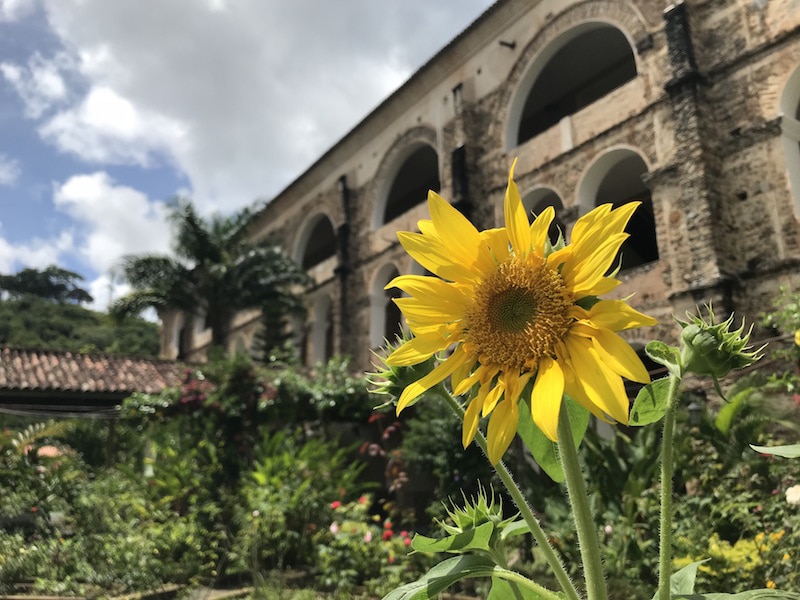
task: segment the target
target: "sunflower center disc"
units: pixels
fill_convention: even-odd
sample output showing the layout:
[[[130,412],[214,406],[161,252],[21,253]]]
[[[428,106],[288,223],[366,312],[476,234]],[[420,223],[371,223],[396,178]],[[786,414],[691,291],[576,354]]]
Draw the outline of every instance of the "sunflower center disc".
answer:
[[[572,320],[566,314],[572,302],[563,280],[559,273],[547,267],[540,258],[533,256],[524,258],[511,257],[476,287],[474,302],[467,312],[467,327],[465,340],[477,349],[480,361],[484,364],[492,364],[504,369],[534,369],[542,357],[553,353],[555,346],[565,335]]]

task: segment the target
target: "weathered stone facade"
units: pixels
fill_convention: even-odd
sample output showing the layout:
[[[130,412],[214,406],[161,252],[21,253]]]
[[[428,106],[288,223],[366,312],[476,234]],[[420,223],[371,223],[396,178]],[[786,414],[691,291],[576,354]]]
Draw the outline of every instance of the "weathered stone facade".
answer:
[[[551,203],[568,235],[574,221],[597,203],[641,199],[643,215],[633,227],[616,297],[634,295],[630,303],[661,320],[656,331],[634,332],[633,343],[677,333],[672,316],[711,300],[721,314],[733,311],[752,320],[765,309],[781,284],[800,286],[800,25],[800,0],[691,0],[667,7],[654,0],[500,0],[269,203],[253,225],[254,236],[277,235],[298,262],[307,265],[317,284],[309,294],[309,320],[296,326],[309,364],[335,353],[351,355],[357,368],[370,366],[370,350],[378,347],[398,316],[383,288],[395,274],[424,272],[399,248],[397,230],[417,230],[417,220],[428,217],[423,184],[437,188],[481,228],[501,225],[503,197],[509,165],[518,157],[516,176],[526,207],[536,211]],[[257,318],[243,315],[230,345],[246,348],[252,341]],[[196,359],[204,353],[204,334],[198,331],[191,345]]]

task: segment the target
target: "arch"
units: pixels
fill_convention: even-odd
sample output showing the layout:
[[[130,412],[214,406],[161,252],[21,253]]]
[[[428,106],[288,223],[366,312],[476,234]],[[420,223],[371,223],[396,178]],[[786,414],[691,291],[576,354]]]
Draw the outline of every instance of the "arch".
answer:
[[[549,238],[551,243],[555,244],[559,238],[559,233],[566,234],[565,226],[559,218],[563,210],[563,203],[557,192],[551,188],[543,186],[536,187],[522,195],[522,202],[530,222],[534,216],[539,214],[550,205],[555,209],[555,218],[552,223],[549,230]]]
[[[371,221],[372,228],[376,229],[426,200],[428,189],[440,190],[440,179],[439,158],[436,149],[436,133],[427,127],[416,127],[399,138],[393,145],[384,157],[375,176],[372,196],[374,200]]]
[[[649,167],[640,153],[633,148],[619,147],[607,151],[595,159],[585,172],[578,186],[578,206],[583,214],[600,204],[609,203],[616,207],[631,201],[638,201],[642,203],[631,218],[625,230],[631,235],[621,248],[622,269],[628,269],[656,261],[659,257],[653,206],[650,191],[643,182],[642,175],[649,171]]]
[[[552,18],[543,26],[523,49],[508,76],[498,104],[506,109],[500,120],[505,150],[511,150],[519,144],[519,128],[523,110],[538,76],[558,51],[574,38],[592,28],[612,27],[623,35],[631,49],[638,74],[638,55],[634,49],[650,37],[646,21],[637,7],[632,3],[609,0],[591,0],[574,4]]]
[[[307,343],[307,356],[312,364],[326,362],[334,355],[333,336],[332,299],[326,294],[319,294],[314,298],[311,309],[312,319],[310,325]]]
[[[381,347],[386,339],[392,343],[402,332],[402,316],[400,310],[392,300],[401,296],[401,292],[396,288],[384,289],[389,282],[400,274],[394,263],[386,263],[377,270],[370,286],[370,347],[374,348]]]
[[[784,150],[790,191],[793,201],[795,216],[800,218],[800,65],[798,65],[789,77],[781,95],[779,107],[781,118],[781,139]]]
[[[555,125],[564,118],[591,104],[637,76],[636,59],[629,40],[619,28],[606,22],[598,21],[588,21],[565,31],[544,50],[532,64],[522,83],[512,106],[509,122],[510,129],[508,139],[513,148]]]
[[[327,213],[321,212],[308,219],[302,226],[296,242],[293,254],[294,260],[305,269],[310,269],[331,257],[336,255],[337,249],[337,243],[334,225]]]

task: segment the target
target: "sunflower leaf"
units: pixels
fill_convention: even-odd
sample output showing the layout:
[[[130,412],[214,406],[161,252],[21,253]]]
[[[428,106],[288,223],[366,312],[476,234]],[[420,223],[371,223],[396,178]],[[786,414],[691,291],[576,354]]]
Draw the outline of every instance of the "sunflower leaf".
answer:
[[[653,361],[666,367],[671,374],[680,378],[682,374],[682,369],[680,357],[680,352],[678,348],[668,345],[663,342],[655,340],[648,343],[645,348],[645,352]]]
[[[750,447],[754,450],[760,453],[778,456],[786,458],[796,458],[800,457],[800,444],[776,446],[766,447],[768,446],[759,446],[750,444]]]
[[[531,452],[535,461],[546,474],[554,481],[558,483],[565,481],[565,477],[558,452],[558,444],[550,440],[535,424],[532,419],[529,401],[523,398],[528,395],[524,394],[520,401],[520,407],[518,421],[518,432],[523,442]],[[588,426],[590,413],[570,397],[565,394],[562,409],[567,410],[573,436],[573,442],[576,448],[580,445]]]
[[[631,410],[629,424],[632,426],[642,426],[658,422],[665,415],[669,401],[669,378],[667,377],[655,381],[643,387],[638,393]]]
[[[488,577],[493,575],[497,567],[489,557],[481,555],[463,555],[445,560],[434,567],[416,581],[397,588],[385,596],[383,600],[412,600],[432,598],[459,580],[470,577]]]

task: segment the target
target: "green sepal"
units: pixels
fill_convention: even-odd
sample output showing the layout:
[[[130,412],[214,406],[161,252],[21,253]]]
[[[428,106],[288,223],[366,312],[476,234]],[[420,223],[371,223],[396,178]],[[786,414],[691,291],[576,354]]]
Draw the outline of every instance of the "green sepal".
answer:
[[[682,371],[680,351],[677,347],[670,346],[663,342],[656,340],[648,343],[645,348],[646,354],[655,362],[664,366],[668,369],[669,373],[679,378],[682,376]]]
[[[496,525],[490,522],[486,522],[474,528],[439,539],[431,538],[418,534],[414,536],[411,546],[414,550],[429,553],[447,552],[454,553],[460,553],[473,550],[491,551],[491,538]]]
[[[669,394],[670,381],[668,376],[646,385],[639,391],[632,407],[629,422],[630,426],[642,426],[658,422],[662,419],[666,412],[670,401]]]
[[[750,447],[754,450],[760,453],[778,456],[785,458],[796,458],[800,457],[800,444],[776,446],[758,446],[750,444]]]
[[[535,424],[532,419],[528,395],[524,394],[520,401],[518,424],[518,432],[523,442],[532,454],[535,461],[546,474],[557,483],[565,482],[565,477],[558,453],[558,444],[550,440]],[[590,413],[565,393],[561,409],[567,411],[573,436],[573,441],[576,448],[579,446],[586,432],[590,418]]]

